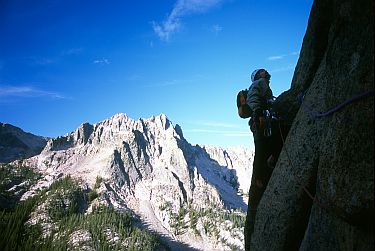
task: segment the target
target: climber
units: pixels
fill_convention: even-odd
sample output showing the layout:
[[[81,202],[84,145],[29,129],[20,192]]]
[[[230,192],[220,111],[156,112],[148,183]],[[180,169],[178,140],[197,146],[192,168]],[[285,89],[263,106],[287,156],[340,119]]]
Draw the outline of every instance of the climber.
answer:
[[[273,93],[269,86],[271,75],[264,69],[256,69],[251,75],[252,84],[248,90],[240,91],[237,97],[237,103],[238,113],[241,118],[246,118],[251,117],[249,122],[250,130],[252,131],[255,145],[255,153],[253,165],[253,171],[249,195],[248,210],[245,225],[245,246],[250,245],[250,238],[253,231],[256,211],[259,202],[267,185],[279,153],[275,149],[274,141],[277,130],[273,129],[273,120],[276,119],[273,115],[271,110],[274,99]]]

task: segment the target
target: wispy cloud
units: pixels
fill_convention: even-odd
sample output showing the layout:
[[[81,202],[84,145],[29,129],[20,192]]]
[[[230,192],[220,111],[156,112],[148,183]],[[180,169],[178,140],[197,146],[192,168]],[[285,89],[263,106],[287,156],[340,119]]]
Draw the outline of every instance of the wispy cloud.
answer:
[[[61,53],[62,56],[68,56],[81,54],[83,50],[83,48],[72,48],[64,50]]]
[[[105,65],[109,65],[110,63],[110,61],[108,59],[104,58],[100,59],[97,59],[93,61],[94,64]]]
[[[56,99],[65,99],[66,97],[56,92],[46,91],[48,90],[43,90],[30,86],[0,86],[0,98],[4,99],[7,98],[16,97],[27,98],[31,98],[46,97]]]
[[[181,19],[186,16],[198,13],[203,13],[208,11],[214,7],[219,5],[223,0],[177,0],[171,12],[164,21],[160,24],[156,22],[152,22],[153,29],[159,38],[164,41],[168,41],[171,35],[175,32],[179,30],[181,26]]]
[[[267,60],[272,61],[280,60],[286,58],[284,57],[299,55],[299,52],[290,52],[292,53],[277,55],[267,57]]]
[[[193,126],[193,128],[190,128],[184,129],[184,132],[190,133],[215,134],[222,136],[229,137],[245,137],[250,135],[250,131],[246,127],[236,124],[227,123],[218,121],[201,121],[199,120],[195,121],[189,121],[185,123]]]
[[[282,59],[286,56],[284,55],[280,55],[276,56],[271,56],[266,59],[272,61],[273,61]]]
[[[213,25],[212,28],[212,30],[215,35],[217,35],[222,31],[222,27],[221,26],[216,24],[217,25]]]

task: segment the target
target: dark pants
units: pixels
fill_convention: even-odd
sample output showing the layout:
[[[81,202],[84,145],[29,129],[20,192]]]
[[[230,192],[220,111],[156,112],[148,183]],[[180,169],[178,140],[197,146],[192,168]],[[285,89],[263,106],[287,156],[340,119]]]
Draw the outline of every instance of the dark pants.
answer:
[[[278,158],[282,147],[282,141],[280,131],[279,122],[275,121],[272,125],[272,136],[268,137],[264,137],[263,131],[259,130],[253,132],[255,148],[255,153],[253,165],[253,170],[251,184],[249,191],[248,209],[247,214],[245,225],[244,233],[245,241],[245,250],[250,250],[250,240],[254,229],[255,217],[257,208],[263,194],[267,186],[269,180],[272,174],[273,169],[267,165],[267,161],[271,154],[276,162]]]

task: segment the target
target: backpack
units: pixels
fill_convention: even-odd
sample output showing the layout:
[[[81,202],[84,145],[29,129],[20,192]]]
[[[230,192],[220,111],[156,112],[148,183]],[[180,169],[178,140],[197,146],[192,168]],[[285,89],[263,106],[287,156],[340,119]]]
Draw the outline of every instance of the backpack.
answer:
[[[238,92],[237,97],[237,102],[238,114],[241,118],[246,119],[244,118],[249,118],[252,114],[253,113],[250,107],[246,104],[246,100],[248,92],[248,89],[246,89]]]

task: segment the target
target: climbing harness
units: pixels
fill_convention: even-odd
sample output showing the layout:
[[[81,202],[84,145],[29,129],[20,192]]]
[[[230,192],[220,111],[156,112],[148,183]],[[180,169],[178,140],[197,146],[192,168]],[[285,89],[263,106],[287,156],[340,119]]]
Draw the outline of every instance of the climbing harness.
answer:
[[[272,125],[273,121],[278,121],[278,117],[276,113],[272,109],[268,109],[263,111],[263,115],[265,119],[265,124],[264,135],[265,137],[269,137],[272,136]]]
[[[264,110],[263,114],[265,118],[266,124],[264,131],[264,135],[265,137],[269,137],[272,136],[272,130],[271,125],[272,119],[271,114],[269,110]]]
[[[263,135],[268,138],[272,136],[272,124],[273,122],[278,120],[279,119],[276,112],[275,112],[271,109],[265,109],[267,110],[263,110],[263,116],[265,119],[265,127],[263,130]],[[250,130],[254,133],[256,132],[256,128],[255,121],[253,117],[251,117],[248,123],[249,127],[250,125]]]

